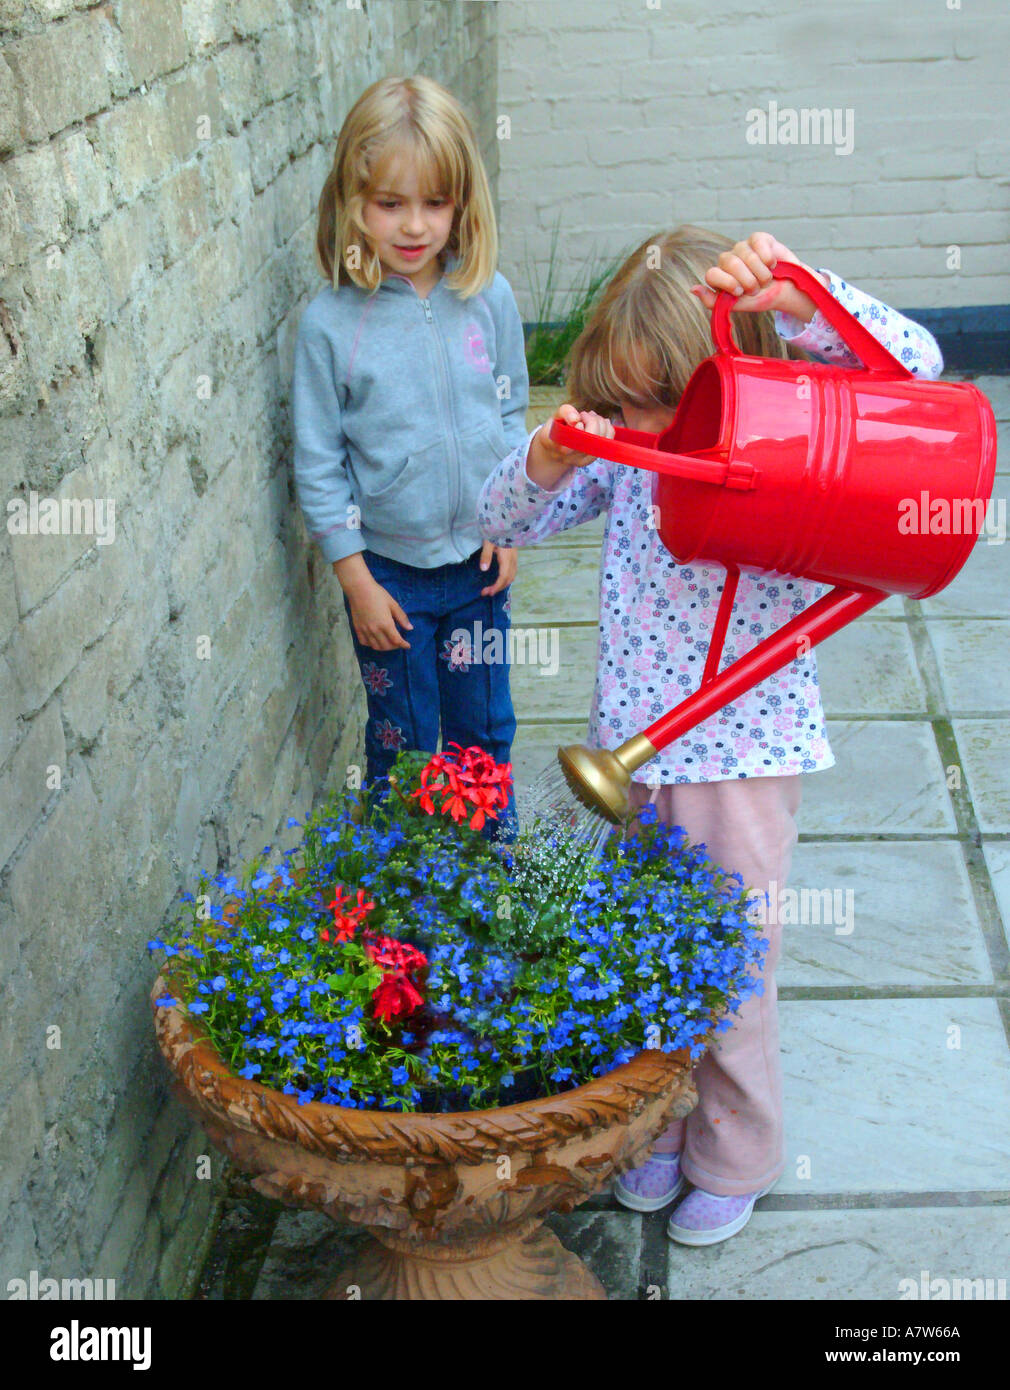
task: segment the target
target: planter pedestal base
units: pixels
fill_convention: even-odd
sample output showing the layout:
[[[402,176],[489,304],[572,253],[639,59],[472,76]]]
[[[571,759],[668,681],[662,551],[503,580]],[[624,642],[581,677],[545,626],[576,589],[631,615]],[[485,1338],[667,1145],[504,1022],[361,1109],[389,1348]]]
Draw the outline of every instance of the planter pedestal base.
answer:
[[[451,1244],[411,1240],[372,1228],[375,1238],[364,1247],[352,1267],[344,1270],[324,1297],[328,1299],[395,1300],[606,1300],[606,1290],[578,1257],[566,1250],[552,1232],[533,1220],[509,1229]]]
[[[183,1098],[215,1144],[266,1195],[290,1206],[314,1209],[369,1235],[325,1296],[335,1300],[605,1300],[604,1286],[541,1224],[550,1211],[571,1211],[618,1175],[645,1162],[655,1137],[670,1123],[687,1115],[697,1102],[690,1053],[647,1049],[604,1075],[564,1093],[486,1110],[437,1113],[352,1109],[316,1102],[300,1105],[295,1098],[233,1074],[179,1006],[156,1003],[172,988],[171,978],[158,977],[151,995],[159,1044]]]

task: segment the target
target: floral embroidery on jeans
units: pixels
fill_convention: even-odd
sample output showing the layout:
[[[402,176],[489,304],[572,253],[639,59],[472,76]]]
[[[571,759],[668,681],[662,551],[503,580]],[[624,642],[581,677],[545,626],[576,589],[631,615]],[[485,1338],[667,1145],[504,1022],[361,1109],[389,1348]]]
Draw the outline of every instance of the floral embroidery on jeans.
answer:
[[[398,749],[406,745],[406,741],[402,729],[398,726],[393,725],[388,718],[376,725],[376,732],[380,741],[385,748]]]
[[[448,663],[449,671],[461,671],[465,673],[469,671],[472,658],[471,657],[469,638],[464,636],[455,643],[446,638],[443,643],[443,649],[439,654],[439,659]]]
[[[363,665],[362,672],[365,683],[368,689],[373,693],[381,696],[386,694],[393,684],[386,668],[380,668],[373,662],[369,661]]]

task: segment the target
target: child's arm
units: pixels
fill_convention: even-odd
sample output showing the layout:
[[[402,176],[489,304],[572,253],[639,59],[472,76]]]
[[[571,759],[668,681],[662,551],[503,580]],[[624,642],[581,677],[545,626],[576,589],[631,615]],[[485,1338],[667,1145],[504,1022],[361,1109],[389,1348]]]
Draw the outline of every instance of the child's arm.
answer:
[[[310,305],[302,316],[295,345],[292,396],[294,436],[294,474],[298,499],[310,539],[318,544],[326,561],[336,562],[365,549],[360,529],[351,524],[354,517],[352,492],[346,468],[347,454],[335,377],[335,366],[328,337],[317,324]]]
[[[478,502],[478,520],[483,535],[500,545],[517,548],[537,543],[576,525],[593,519],[611,504],[615,465],[601,459],[588,459],[584,466],[577,461],[588,457],[559,447],[543,436],[549,426],[541,426],[510,454],[486,480]],[[569,405],[563,405],[556,414],[569,424],[613,434],[608,422],[599,421],[594,427],[587,413],[581,416]]]
[[[310,538],[317,543],[332,567],[350,604],[352,623],[360,643],[376,649],[410,648],[396,626],[413,627],[399,603],[372,577],[362,554],[365,550],[346,466],[347,453],[336,383],[335,365],[327,336],[316,322],[310,306],[302,316],[296,341],[292,393],[294,428],[294,470],[297,494]]]
[[[942,353],[934,337],[924,327],[849,284],[829,270],[818,268],[818,273],[827,280],[830,293],[870,331],[913,375],[930,380],[938,378],[943,370]],[[775,328],[781,338],[825,361],[849,367],[861,366],[860,360],[848,347],[839,333],[818,310],[808,323],[790,314],[775,311]]]

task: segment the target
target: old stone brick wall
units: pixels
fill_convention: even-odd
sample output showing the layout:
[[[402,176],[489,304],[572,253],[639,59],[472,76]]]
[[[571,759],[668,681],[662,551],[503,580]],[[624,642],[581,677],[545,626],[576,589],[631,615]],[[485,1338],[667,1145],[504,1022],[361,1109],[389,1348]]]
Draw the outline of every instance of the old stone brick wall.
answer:
[[[512,279],[524,317],[533,311],[524,259],[528,256],[544,281],[554,223],[560,218],[559,275],[562,288],[581,281],[586,261],[632,248],[658,229],[690,221],[735,237],[770,228],[804,260],[823,265],[898,307],[956,307],[1010,302],[1007,242],[1010,231],[1010,88],[1006,76],[1010,10],[1004,0],[915,0],[893,6],[874,0],[570,0],[564,4],[514,0],[500,7],[500,111],[511,119],[511,137],[501,143],[502,271]],[[800,113],[824,110],[838,114],[838,143],[748,143],[748,113],[775,102],[775,134],[791,135],[785,110]],[[808,118],[807,136],[819,137],[823,127]],[[851,152],[844,149],[851,111]]]
[[[179,890],[259,849],[361,758],[364,707],[337,581],[310,549],[292,496],[289,380],[298,314],[321,283],[313,263],[315,207],[342,118],[363,86],[387,73],[424,71],[454,89],[477,119],[492,180],[497,174],[495,5],[403,0],[0,0],[0,498],[112,500],[114,533],[0,536],[0,1283],[29,1276],[115,1278],[119,1296],[175,1296],[184,1288],[212,1203],[212,1183],[195,1180],[195,1157],[209,1146],[166,1092],[146,1004],[153,973],[144,951]]]

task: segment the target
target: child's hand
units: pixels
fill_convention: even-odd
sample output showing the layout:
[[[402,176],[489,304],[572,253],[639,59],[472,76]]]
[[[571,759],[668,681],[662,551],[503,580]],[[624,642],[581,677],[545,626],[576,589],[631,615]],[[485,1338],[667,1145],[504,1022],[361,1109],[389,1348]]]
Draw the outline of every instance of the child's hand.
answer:
[[[479,564],[482,570],[488,567],[493,557],[497,555],[498,567],[498,575],[495,583],[481,590],[481,596],[489,596],[505,588],[514,580],[517,570],[517,551],[513,548],[495,546],[491,541],[485,540],[482,547]]]
[[[409,649],[410,645],[401,635],[396,624],[412,630],[412,624],[402,608],[387,590],[373,579],[370,583],[362,583],[346,591],[353,625],[359,642],[365,646],[382,651],[398,648]]]
[[[745,241],[738,242],[733,248],[720,254],[717,266],[709,269],[705,275],[706,285],[693,285],[692,290],[710,311],[715,303],[717,291],[725,290],[739,297],[733,309],[755,312],[773,308],[809,323],[816,311],[816,306],[811,298],[788,280],[779,280],[772,277],[770,269],[780,261],[802,265],[828,289],[828,281],[802,262],[769,232],[755,232]]]
[[[551,488],[556,480],[572,466],[581,467],[593,461],[594,456],[560,445],[549,437],[553,419],[538,430],[527,453],[527,475],[540,485]],[[614,438],[615,430],[610,421],[590,411],[579,412],[570,403],[559,406],[553,418],[564,423],[607,438]]]

